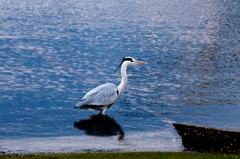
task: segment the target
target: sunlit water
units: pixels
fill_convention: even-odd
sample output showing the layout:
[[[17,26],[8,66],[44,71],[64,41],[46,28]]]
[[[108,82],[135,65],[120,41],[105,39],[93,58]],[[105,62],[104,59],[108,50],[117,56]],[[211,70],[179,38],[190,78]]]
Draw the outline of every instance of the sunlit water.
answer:
[[[147,0],[133,1],[129,0],[123,1],[91,1],[64,0],[60,1],[48,0],[42,1],[38,0],[22,1],[8,0],[0,0],[0,109],[0,152],[12,153],[17,152],[74,152],[97,151],[182,151],[181,140],[170,123],[175,122],[194,124],[232,130],[240,130],[240,14],[238,1],[219,1],[215,0],[195,1],[161,1]],[[86,92],[102,83],[111,82],[118,84],[120,80],[120,72],[114,73],[113,72],[124,56],[132,56],[137,59],[145,61],[149,64],[128,68],[129,82],[123,96],[106,113],[124,134],[124,140],[118,140],[119,131],[111,135],[94,135],[85,130],[74,127],[74,123],[86,120],[99,112],[74,110],[74,105]]]

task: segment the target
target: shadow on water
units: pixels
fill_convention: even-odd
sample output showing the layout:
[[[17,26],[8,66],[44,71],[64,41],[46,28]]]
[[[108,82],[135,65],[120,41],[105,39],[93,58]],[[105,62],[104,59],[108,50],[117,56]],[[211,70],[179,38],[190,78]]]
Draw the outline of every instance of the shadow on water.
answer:
[[[77,121],[79,122],[74,122],[74,127],[75,127],[89,135],[98,136],[111,136],[118,135],[118,140],[120,141],[124,139],[124,133],[120,125],[112,118],[106,115],[103,115],[99,114],[97,115],[92,115],[89,119],[81,120]]]

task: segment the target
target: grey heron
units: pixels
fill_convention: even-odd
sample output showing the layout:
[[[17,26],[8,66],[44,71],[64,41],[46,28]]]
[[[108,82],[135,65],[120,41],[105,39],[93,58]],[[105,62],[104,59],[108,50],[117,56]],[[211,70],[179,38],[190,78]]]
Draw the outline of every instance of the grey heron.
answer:
[[[143,64],[147,64],[147,63],[142,61],[138,61],[133,58],[128,56],[129,57],[124,57],[122,61],[119,66],[118,66],[114,72],[120,67],[121,67],[121,81],[119,85],[117,87],[115,84],[111,83],[106,83],[99,86],[89,91],[80,101],[76,103],[75,108],[99,110],[102,115],[104,114],[107,109],[115,103],[122,94],[126,86],[128,78],[127,77],[127,66],[132,65]]]

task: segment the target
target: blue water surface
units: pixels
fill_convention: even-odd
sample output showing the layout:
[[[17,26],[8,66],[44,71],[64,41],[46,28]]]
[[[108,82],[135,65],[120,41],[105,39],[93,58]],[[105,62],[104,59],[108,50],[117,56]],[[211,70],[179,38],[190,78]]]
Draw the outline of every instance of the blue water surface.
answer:
[[[22,0],[18,1],[10,0],[0,0],[0,128],[0,152],[56,152],[64,150],[68,152],[87,151],[182,151],[181,140],[170,123],[176,122],[201,125],[230,130],[240,130],[240,124],[240,19],[240,2],[232,0],[228,1],[207,0],[201,1],[167,1],[141,0],[137,1],[127,0],[122,1],[64,0],[59,1],[53,0]],[[99,112],[78,110],[74,109],[74,105],[86,92],[99,85],[107,82],[111,82],[118,85],[121,79],[120,72],[112,73],[125,56],[131,56],[139,60],[146,61],[148,65],[135,66],[128,68],[129,81],[123,96],[106,112],[121,128],[125,135],[122,145],[113,137],[92,136],[74,126],[74,122],[85,120]],[[50,144],[47,149],[42,148]],[[32,143],[37,143],[35,147]]]

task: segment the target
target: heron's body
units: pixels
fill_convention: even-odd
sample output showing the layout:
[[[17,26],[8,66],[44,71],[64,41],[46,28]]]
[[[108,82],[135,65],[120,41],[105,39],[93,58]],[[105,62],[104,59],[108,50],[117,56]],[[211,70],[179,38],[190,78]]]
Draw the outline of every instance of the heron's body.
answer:
[[[116,85],[115,85],[111,83],[105,83],[107,84],[103,84],[93,89],[86,94],[76,105],[76,107],[78,107],[82,109],[89,109],[100,110],[102,114],[103,113],[105,112],[102,112],[111,106],[111,105],[115,103],[119,96],[119,92]]]
[[[100,113],[103,114],[109,107],[115,103],[122,93],[126,86],[127,82],[127,75],[126,70],[128,65],[135,64],[145,64],[145,62],[137,61],[134,59],[130,57],[125,57],[120,65],[121,67],[121,75],[122,77],[121,82],[118,86],[114,85],[116,84],[110,83],[103,84],[93,89],[86,94],[75,106],[75,108],[85,109],[89,109],[100,110]]]

